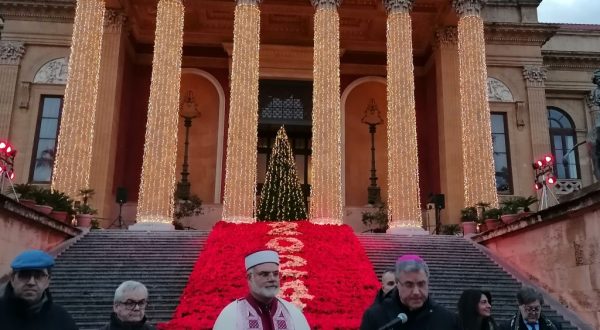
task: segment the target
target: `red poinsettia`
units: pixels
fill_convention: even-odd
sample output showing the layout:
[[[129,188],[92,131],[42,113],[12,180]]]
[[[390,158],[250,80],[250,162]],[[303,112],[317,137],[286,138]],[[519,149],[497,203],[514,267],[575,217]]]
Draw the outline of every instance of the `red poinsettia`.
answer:
[[[291,254],[305,260],[307,263],[292,269],[308,272],[298,280],[303,282],[313,299],[302,300],[306,305],[303,311],[313,329],[355,329],[359,327],[362,314],[372,301],[378,286],[378,281],[363,248],[349,226],[317,225],[301,220],[295,230],[297,234],[290,236],[284,233],[274,234],[269,223],[235,224],[220,222],[213,229],[195,266],[171,322],[161,325],[159,329],[211,329],[220,311],[233,300],[244,296],[248,291],[244,269],[244,256],[249,252],[265,247],[266,243],[280,237],[293,237],[302,242],[302,249]],[[292,245],[288,240],[283,239],[277,242],[284,247]],[[282,278],[282,283],[291,279]]]

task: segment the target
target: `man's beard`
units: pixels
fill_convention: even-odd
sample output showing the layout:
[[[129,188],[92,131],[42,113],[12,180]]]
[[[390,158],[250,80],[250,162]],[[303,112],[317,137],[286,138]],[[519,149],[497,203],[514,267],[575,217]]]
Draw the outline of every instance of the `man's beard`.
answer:
[[[251,284],[252,291],[264,297],[268,298],[272,298],[276,297],[280,290],[279,285],[275,288],[271,287],[263,287],[261,288],[257,286],[256,285],[252,280],[251,282],[250,280]]]

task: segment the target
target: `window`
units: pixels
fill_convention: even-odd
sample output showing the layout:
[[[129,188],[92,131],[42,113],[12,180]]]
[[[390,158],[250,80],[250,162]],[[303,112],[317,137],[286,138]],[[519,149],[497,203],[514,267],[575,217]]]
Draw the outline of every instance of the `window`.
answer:
[[[562,110],[554,107],[548,107],[549,130],[552,154],[554,155],[556,162],[555,169],[555,175],[560,179],[579,179],[579,158],[576,146],[577,142],[575,127],[572,120],[568,114]]]
[[[45,95],[41,97],[40,106],[40,115],[37,128],[33,159],[31,169],[30,181],[37,183],[47,183],[51,181],[53,167],[54,163],[57,138],[63,102],[63,96],[55,96]]]
[[[498,194],[513,194],[512,177],[510,159],[510,154],[506,113],[491,113],[492,138],[493,144],[493,153],[495,168],[496,186]]]

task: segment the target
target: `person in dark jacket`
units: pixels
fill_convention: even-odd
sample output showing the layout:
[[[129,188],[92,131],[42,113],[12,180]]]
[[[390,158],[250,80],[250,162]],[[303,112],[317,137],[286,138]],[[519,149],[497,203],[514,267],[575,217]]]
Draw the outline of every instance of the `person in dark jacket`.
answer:
[[[381,280],[381,287],[378,292],[373,303],[381,303],[385,299],[389,297],[392,290],[396,287],[395,272],[393,269],[387,269],[382,273]]]
[[[383,329],[406,330],[460,330],[457,316],[436,303],[429,295],[429,269],[425,261],[418,256],[412,255],[405,255],[397,260],[395,274],[397,285],[391,292],[389,297],[379,304],[374,304],[364,312],[360,328],[362,330],[378,330]],[[405,319],[404,325],[398,320]],[[390,322],[396,322],[393,326]]]
[[[492,301],[492,297],[490,292],[477,289],[468,289],[463,292],[458,302],[458,308],[459,320],[463,330],[498,330],[498,326],[491,315]]]
[[[113,312],[110,320],[101,330],[156,330],[156,328],[147,323],[147,319],[144,312],[148,302],[148,293],[147,289],[142,283],[135,281],[125,281],[116,288],[113,305]]]
[[[501,330],[562,330],[562,326],[559,324],[544,316],[542,312],[542,305],[544,304],[543,295],[536,290],[530,287],[524,287],[517,292],[517,301],[519,305],[519,311],[506,323],[502,326]]]
[[[11,264],[10,282],[5,287],[0,302],[0,329],[5,330],[78,330],[77,326],[67,311],[53,301],[49,290],[50,278],[50,270],[54,264],[54,260],[51,256],[40,250],[27,250],[16,257]]]

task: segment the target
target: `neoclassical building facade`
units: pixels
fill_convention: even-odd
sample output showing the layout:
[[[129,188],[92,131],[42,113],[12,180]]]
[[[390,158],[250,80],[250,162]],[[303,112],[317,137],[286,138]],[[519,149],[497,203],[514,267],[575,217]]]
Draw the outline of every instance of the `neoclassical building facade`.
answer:
[[[298,174],[314,222],[347,223],[362,231],[361,214],[368,202],[368,189],[374,175],[383,201],[389,205],[394,227],[412,227],[432,216],[426,210],[434,195],[445,194],[442,223],[458,223],[461,208],[482,201],[494,204],[507,197],[535,195],[532,160],[547,154],[555,154],[557,183],[552,189],[560,196],[595,182],[592,163],[583,142],[596,124],[589,99],[594,71],[600,68],[600,26],[538,23],[537,14],[538,0],[343,0],[192,0],[82,0],[0,1],[0,139],[9,140],[18,150],[15,182],[48,185],[71,194],[88,186],[96,191],[93,202],[105,227],[111,225],[119,207],[114,198],[119,187],[128,190],[124,216],[130,222],[168,222],[174,189],[184,171],[192,192],[203,200],[204,213],[187,223],[194,228],[207,228],[219,219],[251,222],[277,129],[285,124],[294,152]],[[365,117],[375,112],[382,120],[371,137]],[[188,154],[185,158],[186,115],[189,120]]]

